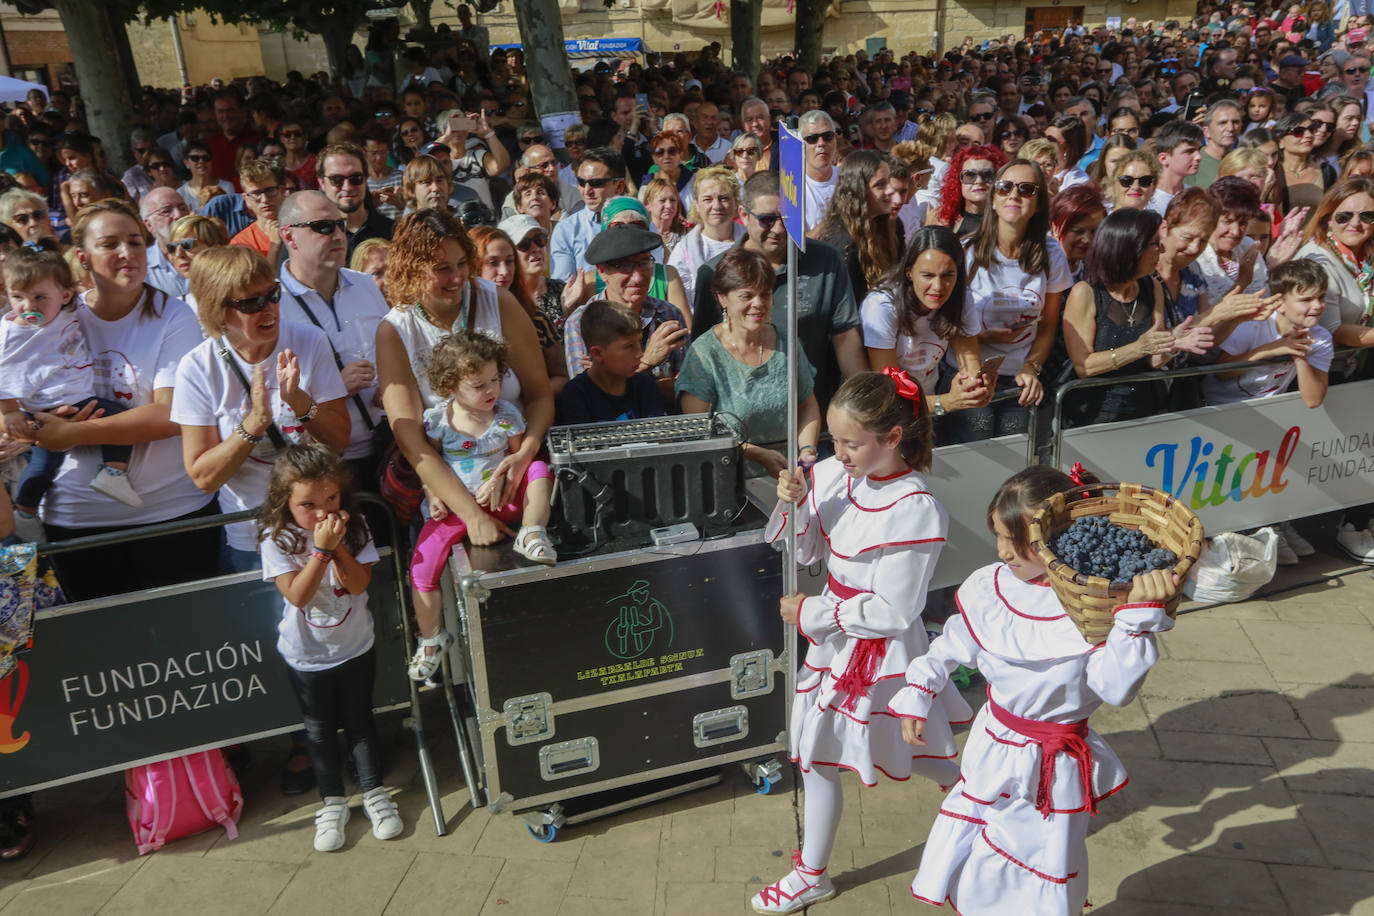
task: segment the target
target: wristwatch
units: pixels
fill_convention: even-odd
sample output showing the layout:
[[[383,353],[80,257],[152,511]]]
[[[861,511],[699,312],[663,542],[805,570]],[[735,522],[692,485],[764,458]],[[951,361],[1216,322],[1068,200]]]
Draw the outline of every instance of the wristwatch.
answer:
[[[315,419],[319,410],[319,404],[311,397],[311,404],[308,410],[298,418],[303,422],[309,422]]]
[[[940,395],[937,395],[935,400],[934,413],[937,418],[946,416],[947,412],[942,403],[942,399]]]

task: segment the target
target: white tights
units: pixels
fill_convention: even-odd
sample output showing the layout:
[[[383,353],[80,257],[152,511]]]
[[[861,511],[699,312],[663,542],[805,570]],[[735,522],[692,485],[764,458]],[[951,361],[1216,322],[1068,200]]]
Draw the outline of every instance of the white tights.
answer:
[[[833,849],[843,808],[843,796],[839,768],[826,766],[815,766],[808,772],[803,772],[802,779],[805,792],[804,809],[804,838],[802,850],[802,862],[811,869],[823,870],[827,868]]]

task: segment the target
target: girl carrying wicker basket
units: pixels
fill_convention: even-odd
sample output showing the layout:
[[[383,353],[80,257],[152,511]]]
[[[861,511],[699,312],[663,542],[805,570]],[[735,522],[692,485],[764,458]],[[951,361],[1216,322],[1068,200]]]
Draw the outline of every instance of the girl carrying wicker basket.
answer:
[[[1013,913],[1053,916],[1082,913],[1088,890],[1087,828],[1098,802],[1124,788],[1128,777],[1120,760],[1086,721],[1101,704],[1124,705],[1132,701],[1158,656],[1154,634],[1173,627],[1164,605],[1178,591],[1178,577],[1167,569],[1136,576],[1127,601],[1115,610],[1111,632],[1101,644],[1089,645],[1046,580],[1046,567],[1030,547],[1029,524],[1040,503],[1085,481],[1039,465],[1017,473],[1003,485],[989,507],[989,525],[996,534],[1000,562],[975,571],[958,590],[959,615],[950,619],[927,653],[914,659],[906,671],[907,686],[892,698],[887,711],[902,718],[903,738],[921,748],[928,715],[959,664],[977,668],[988,681],[988,700],[974,720],[963,755],[960,780],[948,794],[930,832],[911,894],[937,907],[949,902],[961,916],[1002,916]]]

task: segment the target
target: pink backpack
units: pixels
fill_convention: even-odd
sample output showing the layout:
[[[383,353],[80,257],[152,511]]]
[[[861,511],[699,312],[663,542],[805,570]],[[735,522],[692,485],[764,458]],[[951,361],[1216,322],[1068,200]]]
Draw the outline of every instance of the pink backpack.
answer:
[[[237,824],[243,808],[243,797],[238,781],[218,748],[207,751],[135,767],[126,771],[126,803],[128,817],[140,855],[159,849],[168,841],[203,832],[218,823],[223,826],[230,839],[238,838]]]

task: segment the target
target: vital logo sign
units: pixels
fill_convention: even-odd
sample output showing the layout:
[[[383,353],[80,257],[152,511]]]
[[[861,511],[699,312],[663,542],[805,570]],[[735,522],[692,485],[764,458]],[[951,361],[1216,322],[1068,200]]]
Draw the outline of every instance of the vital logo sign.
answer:
[[[780,179],[780,188],[782,196],[790,206],[794,207],[798,206],[798,189],[795,177],[791,172],[782,172]]]
[[[1283,476],[1296,451],[1301,435],[1301,427],[1293,426],[1287,430],[1275,449],[1251,452],[1239,457],[1233,453],[1233,444],[1228,443],[1218,450],[1216,444],[1205,441],[1199,436],[1192,437],[1186,450],[1178,443],[1159,443],[1149,449],[1145,457],[1146,466],[1160,470],[1160,487],[1176,498],[1185,499],[1192,510],[1223,506],[1228,500],[1237,501],[1281,492],[1288,486]],[[1191,482],[1191,494],[1186,493]]]

